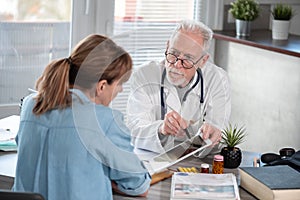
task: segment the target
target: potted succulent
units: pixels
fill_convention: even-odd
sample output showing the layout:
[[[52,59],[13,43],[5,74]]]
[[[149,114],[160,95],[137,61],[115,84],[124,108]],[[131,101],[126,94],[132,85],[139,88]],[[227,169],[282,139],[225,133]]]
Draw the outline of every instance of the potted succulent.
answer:
[[[276,4],[273,8],[271,12],[272,16],[273,16],[272,25],[272,38],[278,40],[287,40],[288,38],[289,31],[290,21],[293,15],[293,11],[291,6],[284,4]]]
[[[224,167],[227,168],[236,168],[240,165],[242,158],[242,154],[241,150],[237,146],[237,145],[243,143],[246,135],[246,130],[244,126],[243,127],[239,127],[236,125],[232,126],[230,123],[223,131],[222,129],[222,138],[221,143],[227,145],[222,148],[221,153],[221,154],[224,158]]]
[[[230,3],[231,6],[229,10],[229,11],[236,20],[236,32],[237,36],[250,36],[250,28],[251,23],[250,22],[255,20],[259,15],[260,11],[258,2],[255,0],[236,0],[236,1]]]

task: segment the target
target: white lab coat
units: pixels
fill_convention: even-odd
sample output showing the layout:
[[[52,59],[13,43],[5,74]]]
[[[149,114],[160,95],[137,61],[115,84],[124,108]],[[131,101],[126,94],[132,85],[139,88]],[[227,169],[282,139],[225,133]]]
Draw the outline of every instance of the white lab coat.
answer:
[[[164,68],[164,63],[151,62],[144,65],[135,72],[130,79],[131,89],[131,93],[129,97],[127,106],[128,126],[131,130],[132,136],[132,143],[136,148],[161,153],[174,146],[174,140],[178,139],[182,140],[186,138],[175,138],[172,136],[165,136],[163,143],[157,129],[164,123],[161,116],[161,97],[160,92],[162,75]],[[211,63],[207,63],[202,69],[204,81],[204,103],[200,105],[201,84],[199,83],[188,95],[186,102],[181,103],[176,89],[173,85],[168,82],[166,77],[164,81],[164,87],[165,103],[167,105],[167,112],[174,110],[181,114],[187,120],[192,122],[189,130],[193,135],[198,131],[203,122],[199,117],[204,115],[205,122],[211,124],[222,130],[228,123],[231,110],[230,88],[228,76],[224,70]],[[190,88],[197,79],[195,74]],[[199,101],[192,101],[198,97]]]

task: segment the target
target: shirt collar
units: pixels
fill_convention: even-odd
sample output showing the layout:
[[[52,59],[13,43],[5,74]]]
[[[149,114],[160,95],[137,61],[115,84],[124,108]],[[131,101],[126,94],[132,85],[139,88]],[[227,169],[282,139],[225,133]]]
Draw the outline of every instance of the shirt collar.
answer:
[[[73,88],[68,90],[71,92],[72,96],[72,100],[75,101],[79,101],[83,103],[91,103],[90,99],[80,90],[78,89]]]

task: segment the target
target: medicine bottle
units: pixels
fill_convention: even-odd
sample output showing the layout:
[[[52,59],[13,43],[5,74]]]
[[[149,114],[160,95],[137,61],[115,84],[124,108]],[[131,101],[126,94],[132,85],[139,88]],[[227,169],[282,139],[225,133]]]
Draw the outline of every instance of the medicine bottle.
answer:
[[[222,155],[215,155],[214,157],[212,170],[213,174],[223,174],[224,168],[224,159]]]
[[[205,163],[201,164],[200,174],[201,173],[209,173],[209,165]]]

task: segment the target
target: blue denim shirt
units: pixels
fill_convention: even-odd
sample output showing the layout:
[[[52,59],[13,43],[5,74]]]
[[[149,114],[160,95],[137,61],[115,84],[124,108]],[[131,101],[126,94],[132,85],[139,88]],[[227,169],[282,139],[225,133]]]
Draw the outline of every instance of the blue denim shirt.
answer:
[[[29,191],[41,193],[47,200],[57,200],[112,199],[111,179],[116,182],[120,191],[130,195],[135,195],[143,193],[149,188],[151,178],[147,171],[138,158],[133,152],[133,148],[130,143],[130,133],[128,129],[124,124],[122,114],[118,111],[102,105],[97,105],[93,103],[79,90],[72,89],[73,102],[71,107],[64,109],[55,109],[38,116],[32,113],[35,102],[34,98],[35,94],[29,96],[25,98],[22,106],[19,131],[17,136],[18,150],[18,157],[15,180],[13,190],[18,191]]]

